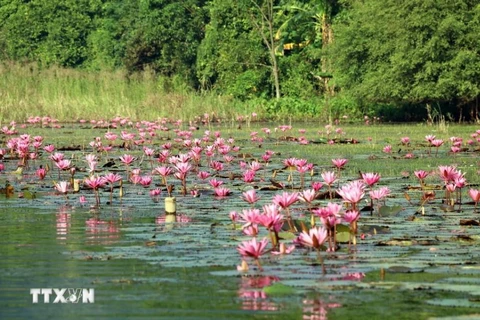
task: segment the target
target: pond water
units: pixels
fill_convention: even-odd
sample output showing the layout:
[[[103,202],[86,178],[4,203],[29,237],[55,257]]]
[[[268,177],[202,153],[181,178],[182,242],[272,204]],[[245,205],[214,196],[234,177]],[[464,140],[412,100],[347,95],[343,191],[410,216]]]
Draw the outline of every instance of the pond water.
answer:
[[[160,318],[173,319],[372,319],[387,317],[394,319],[419,319],[460,317],[473,320],[480,315],[480,261],[478,215],[466,199],[460,211],[442,207],[440,199],[428,204],[424,215],[418,212],[418,204],[409,204],[402,195],[412,180],[406,181],[400,177],[385,177],[384,184],[390,187],[393,194],[380,215],[362,210],[358,241],[355,247],[342,242],[337,252],[322,252],[325,272],[314,251],[299,246],[289,255],[265,255],[261,257],[263,271],[251,264],[247,274],[236,271],[241,259],[236,249],[240,242],[249,238],[231,224],[228,213],[233,210],[240,211],[249,207],[241,198],[242,192],[248,189],[242,181],[217,174],[231,188],[231,196],[217,199],[206,182],[191,178],[188,183],[195,186],[198,194],[182,196],[178,193],[181,186],[171,178],[176,188],[177,211],[175,216],[165,214],[164,199],[167,190],[156,181],[163,193],[158,200],[149,195],[149,189],[129,182],[124,183],[125,195],[120,199],[116,186],[111,204],[109,188],[100,191],[101,207],[95,208],[95,194],[83,185],[78,193],[69,192],[67,199],[52,188],[53,181],[59,181],[56,170],[52,170],[45,180],[39,181],[33,173],[39,162],[19,175],[13,173],[18,159],[5,157],[1,181],[7,181],[16,188],[13,196],[0,195],[0,319],[46,318],[83,319]],[[94,288],[94,303],[53,303],[54,294],[46,304],[40,294],[39,303],[32,303],[31,288]],[[254,205],[258,208],[268,203],[279,190],[266,179],[254,186],[262,198]],[[280,181],[287,181],[289,173],[278,159],[269,165],[267,174]],[[295,203],[291,209],[294,216],[309,220],[305,203]],[[89,152],[82,150],[65,152],[80,165],[79,154],[84,155]],[[125,174],[123,167],[119,165],[114,168],[100,168],[97,172],[111,171]],[[150,164],[145,161],[140,165],[147,172]],[[248,162],[254,159],[245,154],[241,158]],[[319,199],[318,205],[327,203],[328,199]],[[121,149],[115,156],[130,152]],[[79,201],[81,195],[85,197],[85,204]],[[286,233],[281,235],[288,241],[290,236]],[[241,171],[236,168],[231,171],[237,174]],[[273,142],[268,148],[276,148]]]

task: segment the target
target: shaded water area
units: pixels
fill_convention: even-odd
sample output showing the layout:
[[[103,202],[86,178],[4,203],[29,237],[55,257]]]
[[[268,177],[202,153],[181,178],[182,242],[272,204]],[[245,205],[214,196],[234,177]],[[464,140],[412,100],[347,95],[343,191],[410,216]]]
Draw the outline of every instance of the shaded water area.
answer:
[[[343,241],[336,252],[322,252],[325,273],[315,251],[298,246],[290,255],[265,254],[261,257],[262,271],[252,263],[247,274],[236,271],[241,260],[237,248],[240,242],[249,238],[232,225],[229,214],[232,210],[240,211],[250,206],[240,197],[244,191],[254,187],[261,196],[255,207],[269,203],[273,196],[282,190],[269,179],[261,179],[251,185],[220,171],[214,175],[232,189],[228,197],[215,197],[209,184],[192,176],[188,181],[189,186],[195,186],[196,194],[180,195],[180,182],[169,176],[176,189],[177,211],[175,216],[165,214],[163,201],[167,191],[158,177],[150,188],[128,182],[124,184],[125,194],[121,199],[116,186],[110,203],[110,188],[100,189],[101,207],[96,209],[94,192],[83,185],[77,193],[69,192],[66,198],[53,189],[52,183],[68,173],[52,170],[45,180],[39,181],[34,174],[35,168],[47,158],[45,153],[43,158],[19,175],[14,173],[19,159],[4,157],[5,168],[1,176],[2,185],[7,181],[16,188],[14,196],[0,196],[0,319],[42,319],[46,318],[83,319],[159,318],[170,319],[375,319],[379,318],[406,319],[448,318],[462,316],[466,319],[480,318],[480,240],[479,213],[475,213],[473,203],[464,198],[462,208],[443,206],[440,197],[425,205],[424,214],[419,211],[418,199],[420,194],[414,179],[384,175],[381,182],[393,191],[380,215],[367,208],[361,212],[360,229],[356,247]],[[96,291],[94,303],[53,303],[54,294],[49,303],[32,303],[31,288],[92,288]],[[271,162],[263,174],[274,177],[276,181],[289,181],[289,172],[281,163],[281,159],[298,145],[288,141],[272,141],[261,146],[269,149],[282,148],[283,155]],[[257,145],[250,146],[247,138],[242,142],[244,153],[237,158],[251,163],[262,152]],[[329,167],[330,156],[326,154],[314,160],[318,169],[308,180],[320,180],[319,173]],[[309,222],[307,204],[299,202],[291,206],[292,215]],[[77,159],[91,151],[81,149],[64,151],[80,166],[82,162]],[[109,171],[125,174],[125,168],[117,161],[117,166],[97,168],[98,173]],[[159,199],[149,196],[149,189],[159,187],[163,191]],[[463,163],[473,162],[479,153],[471,152],[464,155]],[[114,159],[123,154],[135,151],[121,149],[110,155]],[[355,158],[363,160],[368,154],[351,155],[351,166],[355,165]],[[316,206],[324,205],[331,200],[326,197],[316,199]],[[146,172],[151,168],[147,160],[137,165]],[[431,180],[430,184],[440,196],[444,191]],[[230,171],[237,175],[241,172],[237,165],[232,165]],[[281,237],[291,242],[293,235],[284,232]],[[320,144],[315,146],[322,154],[328,146]],[[341,179],[351,180],[356,177],[350,172]],[[103,165],[110,161],[105,157],[99,161]],[[405,191],[411,195],[411,201],[404,198]],[[87,175],[86,171],[80,171],[79,178]],[[80,196],[87,198],[85,203],[79,202]]]

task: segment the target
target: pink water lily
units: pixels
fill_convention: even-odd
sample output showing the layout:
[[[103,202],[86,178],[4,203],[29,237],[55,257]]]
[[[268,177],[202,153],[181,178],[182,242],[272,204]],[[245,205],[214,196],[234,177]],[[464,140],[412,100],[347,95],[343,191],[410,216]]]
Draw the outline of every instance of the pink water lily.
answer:
[[[255,171],[253,170],[247,170],[243,172],[242,177],[244,182],[249,183],[253,182],[255,178]]]
[[[342,218],[344,222],[350,223],[357,222],[360,217],[360,212],[357,210],[347,210],[343,216]]]
[[[258,224],[260,220],[260,211],[257,209],[244,209],[240,215],[239,213],[240,219],[240,221],[245,222],[244,228],[245,227],[251,224]]]
[[[255,259],[260,270],[262,270],[262,268],[260,264],[258,259],[264,254],[267,253],[265,249],[268,243],[268,242],[267,238],[263,238],[261,241],[257,241],[256,237],[251,239],[251,240],[244,241],[237,247],[237,251],[244,257],[251,257]]]
[[[62,159],[56,162],[55,161],[55,165],[61,170],[68,170],[71,166],[71,161],[66,159]]]
[[[284,160],[283,163],[286,167],[290,168],[294,168],[296,165],[297,159],[295,158],[288,158]]]
[[[230,195],[231,193],[230,189],[229,189],[225,187],[218,187],[214,189],[215,196],[220,197],[225,197]]]
[[[96,202],[96,206],[99,207],[100,203],[100,197],[99,199],[98,189],[104,186],[107,182],[104,177],[101,177],[92,175],[92,176],[87,177],[84,181],[85,185],[94,190]]]
[[[335,172],[331,171],[325,171],[327,172],[323,172],[321,175],[322,178],[327,185],[331,186],[337,179]]]
[[[430,140],[431,145],[438,148],[439,147],[445,142],[441,139],[435,139],[431,141]]]
[[[217,188],[221,186],[224,182],[220,180],[218,180],[215,178],[209,180],[209,184],[214,188]]]
[[[160,175],[162,178],[162,184],[165,185],[167,184],[167,177],[172,174],[173,170],[173,168],[172,167],[164,166],[159,166],[153,169],[153,173],[156,174]]]
[[[242,193],[242,199],[243,199],[250,204],[253,204],[259,200],[260,198],[261,197],[257,196],[256,191],[255,189],[251,189],[247,191]]]
[[[122,176],[116,173],[112,173],[110,172],[103,176],[106,184],[107,182],[110,186],[110,204],[112,203],[113,195],[113,191],[114,185],[117,181],[118,182],[122,181]]]
[[[476,213],[478,202],[480,202],[480,191],[477,189],[469,189],[468,193],[470,197],[471,197],[475,204],[474,210]]]
[[[272,205],[268,205],[264,206],[264,212],[257,217],[257,221],[267,229],[275,232],[279,232],[280,231],[283,224],[283,220],[284,216],[283,215],[279,213],[278,206],[277,208],[274,204]],[[273,245],[275,246],[275,242]]]
[[[424,180],[429,174],[427,171],[421,170],[417,170],[419,171],[414,171],[414,175],[420,180]]]
[[[186,179],[187,175],[192,169],[192,167],[190,163],[186,162],[182,162],[178,161],[175,165],[175,169],[176,171],[174,175],[177,179],[181,180],[182,188],[182,194],[185,196],[187,193]]]
[[[432,141],[437,137],[434,135],[426,135],[425,138],[426,141],[430,143],[432,142],[430,141]]]
[[[245,235],[253,237],[256,237],[258,234],[259,233],[258,224],[250,224],[252,225],[244,226],[242,227],[242,231]]]
[[[381,187],[381,188],[374,190],[370,191],[369,193],[370,197],[374,200],[380,200],[386,197],[390,194],[390,189],[387,187]]]
[[[149,193],[150,196],[153,201],[154,202],[158,202],[160,197],[161,191],[161,189],[157,188],[150,190]]]
[[[144,146],[143,149],[144,153],[147,157],[151,157],[153,156],[155,151],[154,150],[154,149]]]
[[[148,175],[144,175],[146,176],[141,176],[140,179],[139,183],[144,187],[149,187],[152,182],[152,177]]]
[[[352,204],[353,208],[355,209],[357,205],[364,196],[364,190],[361,185],[361,184],[356,183],[352,182],[350,183],[345,185],[338,189],[337,192],[343,199],[346,202]]]
[[[468,194],[469,192],[469,195],[475,203],[480,202],[480,191],[477,189],[469,189]]]
[[[104,177],[94,176],[90,176],[85,179],[84,182],[87,186],[95,190],[98,190],[99,188],[104,186],[107,182],[105,178]]]
[[[206,171],[200,171],[199,173],[198,171],[197,177],[202,180],[204,180],[210,177],[210,173]]]
[[[125,154],[122,156],[120,156],[120,161],[126,165],[127,166],[131,165],[136,159],[135,157],[129,154]]]
[[[311,186],[314,191],[315,189],[315,192],[318,192],[323,186],[323,184],[322,183],[318,181],[315,181],[311,183]]]
[[[401,139],[401,143],[404,145],[408,145],[410,142],[410,138],[408,137],[402,137]]]
[[[68,190],[68,185],[69,185],[67,181],[61,181],[57,183],[55,183],[55,189],[59,192],[63,194],[66,194]]]
[[[41,167],[35,171],[35,175],[41,180],[43,180],[45,177],[47,173],[47,170],[45,168]]]
[[[441,139],[434,139],[430,141],[430,144],[436,148],[436,155],[435,153],[436,157],[438,155],[438,151],[440,146],[443,145],[444,141]]]
[[[265,254],[265,249],[268,243],[268,242],[267,238],[263,238],[261,241],[257,241],[256,237],[251,239],[251,240],[244,241],[239,245],[237,249],[239,253],[243,256],[248,257],[253,257],[254,259],[258,259],[261,255]]]
[[[311,203],[314,199],[315,201],[316,191],[313,189],[306,189],[308,190],[303,190],[299,195],[298,197],[300,201],[305,201],[303,202]]]
[[[295,242],[299,243],[304,246],[315,248],[315,249],[319,250],[327,238],[328,234],[327,229],[322,226],[318,227],[312,227],[308,232],[303,230],[297,238]]]
[[[453,181],[461,175],[461,171],[460,173],[454,166],[438,166],[440,177],[445,183],[446,184],[451,181]]]
[[[380,174],[376,173],[372,173],[368,172],[369,173],[362,173],[362,178],[365,183],[369,186],[371,187],[377,183],[380,179]]]
[[[285,209],[295,203],[299,198],[299,196],[297,192],[290,193],[288,192],[283,192],[282,194],[278,194],[274,196],[273,201],[276,204]]]
[[[321,218],[326,218],[330,216],[334,216],[340,218],[340,213],[342,209],[342,207],[339,203],[329,202],[326,207],[322,207],[315,209],[311,211],[316,215]]]
[[[332,162],[337,169],[340,169],[344,167],[348,161],[348,159],[332,159]]]
[[[47,145],[43,148],[46,152],[51,153],[55,150],[55,146],[52,144],[48,144],[50,145]]]
[[[53,154],[48,157],[55,162],[56,162],[60,161],[64,159],[64,154],[62,153],[57,152]]]
[[[291,193],[287,192],[283,192],[282,194],[278,194],[274,196],[273,201],[273,203],[277,205],[286,210],[287,221],[289,225],[291,231],[297,230],[294,224],[293,223],[289,208],[291,205],[298,201],[298,193],[296,192]]]
[[[353,238],[353,244],[356,245],[357,224],[358,221],[360,217],[360,212],[357,210],[347,210],[343,216],[343,220],[349,224],[350,231],[349,244],[351,243]]]

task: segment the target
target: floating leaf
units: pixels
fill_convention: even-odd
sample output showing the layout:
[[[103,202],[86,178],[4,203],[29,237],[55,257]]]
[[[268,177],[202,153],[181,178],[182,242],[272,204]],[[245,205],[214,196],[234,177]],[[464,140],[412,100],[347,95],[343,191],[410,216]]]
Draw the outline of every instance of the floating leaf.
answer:
[[[263,290],[267,295],[272,296],[288,295],[292,295],[296,293],[296,290],[292,287],[286,285],[280,282],[277,282],[269,286],[264,287]]]
[[[442,204],[440,207],[440,209],[444,212],[451,212],[455,211],[454,206],[446,204]]]
[[[381,206],[379,212],[381,216],[391,216],[395,215],[404,210],[404,207],[402,206],[397,205],[395,206]]]
[[[453,307],[469,307],[480,308],[480,303],[476,302],[473,302],[466,299],[434,299],[425,301],[429,304],[440,306]]]
[[[398,266],[392,266],[387,269],[386,272],[391,273],[410,273],[423,272],[423,269],[416,269],[405,266],[400,266],[396,265]]]
[[[390,239],[392,240],[385,241],[381,241],[376,244],[379,246],[409,246],[413,245],[413,241],[412,240],[400,239]]]
[[[36,199],[37,197],[37,196],[36,192],[32,192],[28,190],[25,190],[23,193],[23,197],[26,199]]]
[[[350,229],[348,226],[344,225],[337,225],[336,230],[337,230],[336,237],[336,241],[342,243],[348,243],[350,239]]]
[[[286,231],[281,231],[283,232],[279,232],[279,238],[286,240],[292,240],[296,238],[296,235],[294,233]]]
[[[437,317],[431,318],[428,319],[432,320],[477,320],[480,318],[480,314],[476,313],[478,314],[464,315],[460,316],[458,315],[450,317],[439,317],[438,319]]]

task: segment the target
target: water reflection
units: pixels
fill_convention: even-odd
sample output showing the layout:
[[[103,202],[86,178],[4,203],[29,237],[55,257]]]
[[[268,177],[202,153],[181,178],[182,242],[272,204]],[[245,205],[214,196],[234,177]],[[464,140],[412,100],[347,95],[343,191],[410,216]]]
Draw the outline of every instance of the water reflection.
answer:
[[[361,281],[365,276],[365,274],[361,272],[348,272],[343,274],[342,275],[341,281],[342,280],[357,281]]]
[[[86,225],[86,239],[87,244],[99,244],[103,245],[116,243],[120,236],[120,231],[116,221],[105,221],[95,217],[89,219],[85,221]]]
[[[157,231],[167,231],[172,230],[175,224],[182,223],[189,223],[191,222],[191,218],[185,215],[176,213],[170,213],[166,214],[160,215],[155,218],[155,222],[157,226],[158,226]]]
[[[240,284],[240,287],[237,293],[238,297],[242,300],[242,310],[254,310],[271,311],[275,311],[279,309],[278,305],[273,302],[268,300],[268,297],[262,289],[265,287],[270,285],[279,280],[279,278],[274,276],[261,276],[257,277],[242,277],[242,280]]]
[[[57,240],[60,240],[65,241],[69,232],[71,225],[71,214],[67,212],[69,212],[70,208],[63,206],[58,209],[58,213],[56,215],[56,226]]]
[[[302,319],[307,320],[328,320],[328,311],[334,308],[338,308],[342,306],[341,304],[336,302],[333,296],[330,296],[327,300],[317,299],[303,299],[302,304],[303,315]]]
[[[155,221],[158,225],[162,224],[171,223],[187,223],[191,222],[191,218],[185,215],[179,214],[164,214],[156,217]]]

